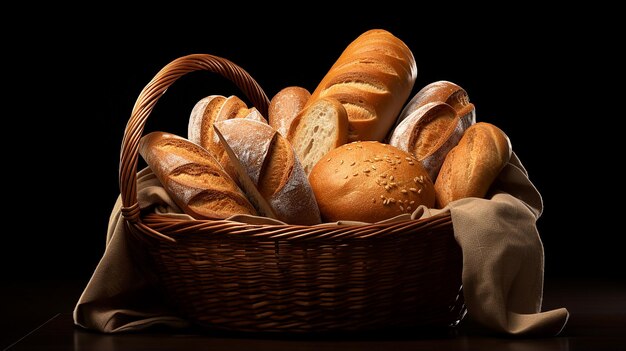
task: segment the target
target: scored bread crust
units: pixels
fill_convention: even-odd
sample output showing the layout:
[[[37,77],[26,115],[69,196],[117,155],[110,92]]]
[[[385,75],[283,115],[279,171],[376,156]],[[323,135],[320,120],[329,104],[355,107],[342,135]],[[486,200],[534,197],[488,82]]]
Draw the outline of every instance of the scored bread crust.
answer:
[[[309,176],[309,180],[314,191],[323,220],[330,222],[342,220],[350,220],[368,222],[378,222],[401,214],[412,213],[420,204],[432,208],[435,202],[434,186],[426,171],[414,156],[393,146],[374,141],[348,143],[333,150],[324,156],[315,166]]]
[[[501,171],[510,160],[512,149],[510,141],[506,134],[492,123],[479,122],[467,129],[458,144],[447,155],[435,183],[437,206],[441,208],[451,202],[462,198],[473,197],[483,198],[487,193],[491,185]]]
[[[305,88],[297,86],[292,86],[281,89],[271,100],[268,110],[268,121],[270,125],[285,137],[287,137],[292,122],[296,117],[304,108],[311,96],[311,93]]]
[[[289,224],[296,224],[309,225],[321,223],[319,211],[315,197],[302,166],[296,157],[293,149],[287,139],[267,124],[247,119],[233,119],[217,122],[216,125],[258,189],[260,193],[268,202],[279,220]]]
[[[431,179],[435,179],[448,152],[458,143],[464,132],[463,124],[453,108],[448,104],[441,102],[430,102],[416,109],[395,128],[389,139],[389,144],[411,153],[419,160],[428,172]]]
[[[348,119],[347,113],[344,107],[338,100],[331,98],[320,98],[300,112],[293,121],[288,134],[288,138],[307,176],[313,167],[326,153],[339,146],[347,143]]]
[[[192,110],[189,120],[188,129],[188,136],[189,140],[201,146],[210,152],[215,159],[218,160],[227,173],[237,182],[236,171],[229,161],[228,157],[220,142],[218,137],[212,126],[217,122],[235,118],[245,118],[267,123],[267,121],[255,107],[249,108],[239,97],[232,95],[227,98],[220,95],[211,95],[198,101]]]
[[[476,115],[475,106],[469,101],[469,97],[466,91],[458,85],[449,81],[441,80],[429,84],[425,86],[419,91],[415,95],[406,105],[398,117],[395,125],[398,125],[416,110],[428,103],[435,102],[444,102],[452,107],[460,118],[462,123],[462,127],[465,131],[470,126],[476,123]]]
[[[373,140],[382,141],[388,133],[412,90],[417,74],[417,70],[414,57],[410,49],[401,40],[385,30],[374,29],[365,32],[349,44],[321,81],[313,93],[307,105],[311,104],[321,97],[332,97],[341,102],[346,110],[349,120],[348,141],[365,140]]]
[[[244,214],[257,215],[256,211],[241,190],[208,151],[186,139],[172,134],[161,132],[152,132],[141,138],[139,148],[139,152],[165,189],[175,202],[184,212],[197,219],[221,219],[238,214]]]

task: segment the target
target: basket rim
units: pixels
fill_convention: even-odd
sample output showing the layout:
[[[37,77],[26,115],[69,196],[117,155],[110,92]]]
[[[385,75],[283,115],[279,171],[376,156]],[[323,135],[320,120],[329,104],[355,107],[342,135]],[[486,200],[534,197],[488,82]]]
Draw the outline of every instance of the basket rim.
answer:
[[[325,239],[333,240],[342,239],[368,239],[402,235],[413,235],[417,232],[427,232],[448,226],[452,228],[452,221],[450,211],[445,211],[426,218],[400,220],[393,222],[371,223],[361,223],[349,222],[345,223],[331,222],[312,225],[275,224],[261,223],[249,223],[228,219],[213,220],[209,219],[191,219],[177,218],[155,213],[150,213],[143,215],[142,223],[150,229],[158,232],[168,240],[175,241],[177,237],[193,234],[227,235],[245,238],[251,238],[279,240],[302,240]]]

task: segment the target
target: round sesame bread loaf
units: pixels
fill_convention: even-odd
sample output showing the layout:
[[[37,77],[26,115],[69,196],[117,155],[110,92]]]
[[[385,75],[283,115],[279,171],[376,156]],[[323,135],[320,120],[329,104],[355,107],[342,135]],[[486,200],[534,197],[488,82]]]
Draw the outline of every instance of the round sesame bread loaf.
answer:
[[[309,176],[309,180],[315,194],[323,221],[330,222],[341,220],[352,220],[373,223],[405,213],[412,213],[420,204],[432,208],[435,203],[435,195],[433,183],[428,174],[419,161],[409,153],[392,146],[374,141],[357,142],[343,145],[327,153],[313,168]]]

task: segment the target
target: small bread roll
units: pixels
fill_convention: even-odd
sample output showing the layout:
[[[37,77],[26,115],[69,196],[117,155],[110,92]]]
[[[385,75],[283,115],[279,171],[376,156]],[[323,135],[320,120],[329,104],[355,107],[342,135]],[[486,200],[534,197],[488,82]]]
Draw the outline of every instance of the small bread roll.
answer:
[[[269,124],[282,135],[287,138],[288,132],[292,122],[302,110],[311,96],[311,94],[307,89],[296,86],[291,86],[283,89],[276,94],[271,100],[268,110],[268,116]]]
[[[259,112],[256,108],[248,108],[246,104],[236,96],[225,97],[220,95],[212,95],[199,100],[192,110],[189,120],[188,127],[188,136],[189,140],[201,146],[210,152],[213,157],[221,164],[232,179],[237,179],[235,170],[228,160],[228,158],[220,142],[218,137],[214,132],[213,125],[217,122],[234,118],[243,118],[256,120],[267,124],[267,121]]]
[[[444,102],[453,107],[461,120],[464,131],[470,126],[476,123],[476,119],[475,106],[469,101],[469,97],[466,91],[458,85],[452,82],[442,80],[431,83],[422,88],[407,104],[398,117],[397,125],[410,115],[416,110],[428,103],[435,102]]]
[[[247,119],[229,119],[215,124],[243,166],[261,194],[272,208],[274,213],[278,219],[289,224],[313,225],[321,222],[319,210],[312,190],[306,175],[292,148],[287,139],[266,123]]]
[[[483,198],[491,185],[500,172],[510,160],[512,149],[509,139],[504,132],[494,125],[480,121],[467,129],[457,146],[452,149],[446,157],[435,183],[437,206],[441,208],[451,202],[462,198],[471,197]]]
[[[321,98],[301,111],[293,121],[289,132],[288,139],[293,147],[301,163],[307,176],[315,164],[329,151],[347,142],[348,117],[345,109],[339,101],[331,98]]]
[[[374,141],[348,143],[331,151],[315,165],[309,176],[309,180],[314,191],[323,220],[327,221],[350,220],[368,222],[378,222],[405,213],[412,213],[420,204],[431,208],[435,202],[435,196],[433,184],[427,173],[416,158],[410,154],[390,145]]]
[[[141,138],[139,148],[139,152],[161,183],[169,195],[184,212],[197,219],[222,219],[233,215],[242,214],[256,215],[257,212],[237,185],[225,172],[218,162],[204,149],[188,140],[175,135],[162,132],[153,132]]]
[[[435,179],[447,154],[459,141],[465,130],[455,110],[448,104],[441,102],[430,102],[420,107],[404,119],[394,130],[389,140],[389,144],[411,153],[419,160],[427,171],[431,179]]]

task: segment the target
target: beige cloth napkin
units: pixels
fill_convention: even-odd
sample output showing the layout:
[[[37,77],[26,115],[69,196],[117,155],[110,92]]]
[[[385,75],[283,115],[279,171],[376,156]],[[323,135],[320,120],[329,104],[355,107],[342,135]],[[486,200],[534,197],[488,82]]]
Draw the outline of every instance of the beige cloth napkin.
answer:
[[[567,323],[568,313],[565,308],[541,312],[544,260],[543,247],[535,223],[543,209],[541,196],[529,180],[526,172],[514,153],[511,161],[499,176],[488,199],[468,198],[451,203],[446,209],[438,210],[421,207],[412,214],[412,218],[427,217],[445,211],[451,211],[455,237],[463,252],[463,269],[462,278],[465,300],[469,316],[494,331],[517,335],[557,335]],[[107,333],[141,330],[158,324],[176,328],[190,326],[189,322],[177,316],[165,297],[159,294],[158,277],[145,264],[148,260],[144,248],[134,240],[130,239],[120,213],[122,199],[118,198],[110,218],[105,252],[74,309],[74,322],[78,326]],[[138,173],[138,198],[141,209],[156,204],[155,211],[167,215],[189,218],[178,209],[155,177],[147,168]],[[229,219],[247,222],[267,222],[267,219],[249,216],[234,216]],[[407,219],[409,215],[397,216],[391,221]],[[341,222],[337,225],[353,225],[353,222]]]

